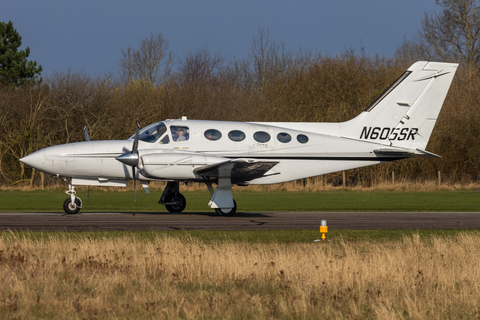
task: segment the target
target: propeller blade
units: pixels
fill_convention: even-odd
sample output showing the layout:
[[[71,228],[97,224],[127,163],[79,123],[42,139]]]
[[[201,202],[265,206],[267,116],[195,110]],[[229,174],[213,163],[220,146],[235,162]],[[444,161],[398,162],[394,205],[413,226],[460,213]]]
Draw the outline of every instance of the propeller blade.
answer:
[[[132,149],[132,154],[137,154],[138,148],[139,132],[140,126],[137,122],[136,134],[135,132],[134,143]]]
[[[134,194],[134,202],[136,202],[136,184],[135,169],[137,167],[133,166],[132,167],[133,178]]]

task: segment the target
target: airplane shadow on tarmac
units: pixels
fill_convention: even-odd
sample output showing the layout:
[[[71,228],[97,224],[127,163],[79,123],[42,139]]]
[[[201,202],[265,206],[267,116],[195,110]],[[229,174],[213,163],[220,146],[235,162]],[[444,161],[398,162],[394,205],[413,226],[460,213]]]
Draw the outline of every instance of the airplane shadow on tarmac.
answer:
[[[110,214],[133,215],[143,215],[166,216],[173,216],[177,217],[189,215],[196,216],[205,216],[217,218],[222,218],[255,217],[259,217],[270,218],[273,216],[270,214],[250,212],[246,213],[238,212],[232,217],[224,216],[220,216],[214,212],[184,212],[180,213],[162,212],[80,212],[76,214],[59,213],[63,216],[67,216],[71,217],[84,215],[97,214]]]

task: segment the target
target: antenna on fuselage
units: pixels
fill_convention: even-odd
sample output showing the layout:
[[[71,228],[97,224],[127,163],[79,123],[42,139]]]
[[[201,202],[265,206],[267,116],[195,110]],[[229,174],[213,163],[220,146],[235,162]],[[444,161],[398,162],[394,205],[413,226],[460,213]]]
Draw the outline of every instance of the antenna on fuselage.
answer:
[[[87,127],[85,124],[83,131],[84,131],[85,141],[90,141],[89,133],[88,132]]]

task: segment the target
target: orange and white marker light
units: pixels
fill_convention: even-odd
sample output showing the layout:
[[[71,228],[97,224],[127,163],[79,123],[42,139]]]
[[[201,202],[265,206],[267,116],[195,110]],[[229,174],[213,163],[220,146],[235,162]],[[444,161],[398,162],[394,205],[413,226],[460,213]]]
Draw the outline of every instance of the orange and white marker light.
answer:
[[[326,238],[326,234],[328,231],[327,221],[325,220],[321,220],[320,231],[321,235],[322,233],[321,240],[324,241],[329,241]]]

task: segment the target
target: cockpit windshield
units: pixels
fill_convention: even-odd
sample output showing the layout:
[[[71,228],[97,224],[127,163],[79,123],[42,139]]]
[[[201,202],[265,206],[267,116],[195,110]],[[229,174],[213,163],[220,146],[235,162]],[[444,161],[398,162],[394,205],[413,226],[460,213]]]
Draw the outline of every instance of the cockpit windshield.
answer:
[[[165,133],[167,129],[164,123],[162,122],[158,122],[149,125],[139,131],[139,140],[146,142],[155,142],[159,138]],[[134,140],[135,136],[136,135],[134,135],[129,138]]]

